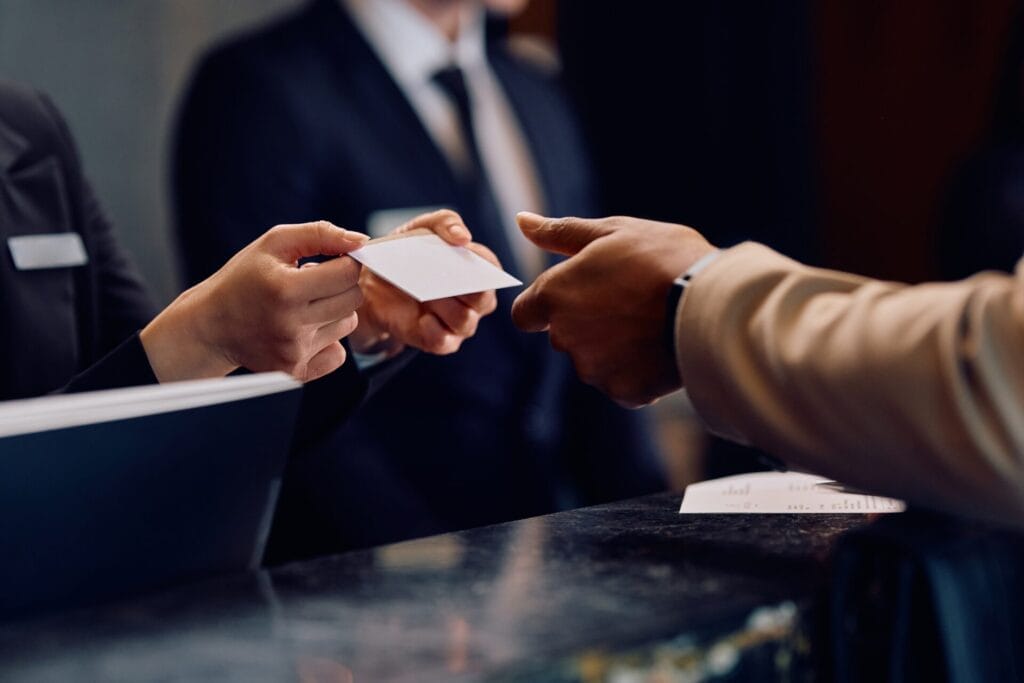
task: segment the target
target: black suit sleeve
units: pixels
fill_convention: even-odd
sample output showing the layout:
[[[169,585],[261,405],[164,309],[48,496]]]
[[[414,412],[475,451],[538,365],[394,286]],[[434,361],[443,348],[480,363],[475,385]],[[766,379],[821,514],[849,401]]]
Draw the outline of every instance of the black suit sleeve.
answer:
[[[158,310],[133,262],[113,234],[111,226],[89,184],[83,180],[82,188],[85,219],[90,227],[92,239],[92,257],[96,265],[96,295],[98,335],[97,354],[105,354],[153,320]]]
[[[132,335],[104,357],[77,375],[66,385],[55,393],[73,393],[117,388],[158,383],[152,370],[138,334]]]

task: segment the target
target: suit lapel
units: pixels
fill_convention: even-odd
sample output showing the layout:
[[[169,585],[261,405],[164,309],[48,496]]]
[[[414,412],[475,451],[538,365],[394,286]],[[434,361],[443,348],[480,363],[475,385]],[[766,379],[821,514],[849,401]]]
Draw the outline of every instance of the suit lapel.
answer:
[[[24,138],[8,126],[4,121],[0,118],[0,236],[3,240],[2,249],[6,251],[6,238],[10,236],[10,231],[12,227],[12,217],[9,209],[11,192],[8,186],[9,182],[8,170],[21,155],[26,145]],[[2,257],[6,259],[7,255],[3,253]]]
[[[309,20],[313,34],[319,36],[319,43],[328,52],[332,65],[340,80],[351,88],[350,96],[371,109],[375,130],[384,131],[382,142],[393,158],[400,159],[406,165],[405,172],[410,171],[425,182],[432,183],[447,196],[458,196],[458,182],[443,153],[437,146],[402,91],[372,48],[350,19],[338,0],[316,0],[310,8]]]
[[[0,118],[0,231],[7,235],[54,232],[63,232],[71,229],[67,191],[57,156],[45,156],[27,160],[31,148],[29,140]]]
[[[492,69],[499,81],[527,140],[544,195],[549,205],[546,209],[552,213],[558,212],[557,199],[560,195],[558,180],[560,176],[557,161],[560,147],[558,131],[553,131],[550,120],[545,111],[547,93],[536,93],[532,83],[524,77],[519,67],[497,46],[488,50],[488,58]]]
[[[0,172],[5,174],[28,149],[28,141],[18,132],[12,128],[0,118]]]
[[[11,171],[19,160],[26,154],[29,148],[29,144],[26,138],[0,118],[0,234],[5,238],[14,234],[17,229],[18,220],[15,212],[19,203],[17,189],[11,176]],[[6,241],[2,247],[6,250]]]

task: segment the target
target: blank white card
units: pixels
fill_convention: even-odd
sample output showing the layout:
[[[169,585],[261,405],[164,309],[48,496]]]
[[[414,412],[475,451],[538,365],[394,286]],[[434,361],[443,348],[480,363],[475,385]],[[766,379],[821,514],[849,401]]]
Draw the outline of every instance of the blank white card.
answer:
[[[355,260],[418,301],[422,302],[520,285],[520,281],[465,247],[453,247],[436,235],[430,234],[383,240],[371,243],[348,254]]]

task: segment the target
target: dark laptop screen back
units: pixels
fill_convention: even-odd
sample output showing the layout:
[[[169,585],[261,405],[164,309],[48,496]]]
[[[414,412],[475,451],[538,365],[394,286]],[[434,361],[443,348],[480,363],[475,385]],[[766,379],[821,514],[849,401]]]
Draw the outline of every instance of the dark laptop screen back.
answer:
[[[266,539],[298,407],[300,390],[294,390],[185,410],[0,439],[0,615],[86,604],[213,574],[242,570],[258,564]]]

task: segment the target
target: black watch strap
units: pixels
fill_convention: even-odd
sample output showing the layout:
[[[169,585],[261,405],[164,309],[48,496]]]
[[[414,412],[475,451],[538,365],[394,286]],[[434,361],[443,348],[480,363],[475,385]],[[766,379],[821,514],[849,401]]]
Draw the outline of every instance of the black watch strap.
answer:
[[[666,304],[667,306],[666,311],[664,333],[665,343],[674,357],[675,351],[676,317],[679,305],[688,283],[684,278],[685,274],[673,280],[669,291]]]
[[[669,291],[666,304],[665,331],[665,339],[671,353],[675,356],[676,350],[676,319],[680,303],[685,292],[694,277],[714,261],[721,253],[721,249],[716,249],[702,257],[692,265],[681,275],[673,281]]]

